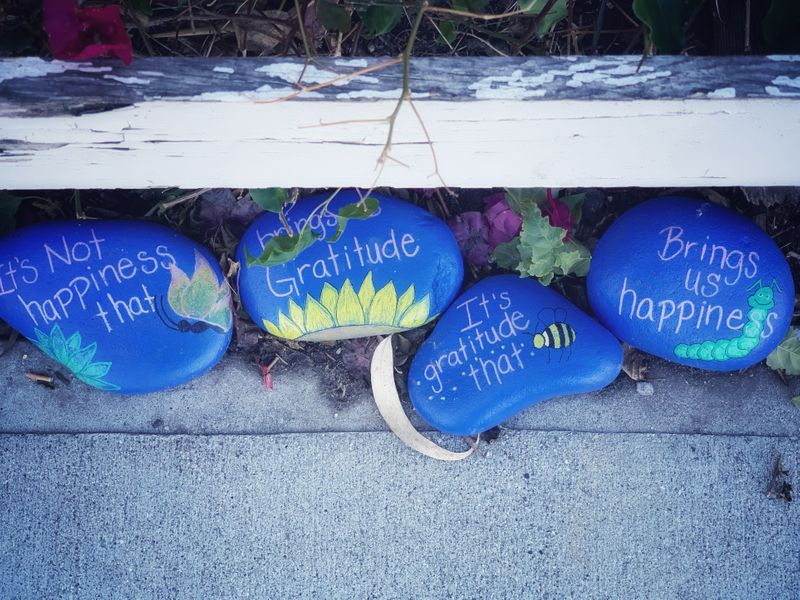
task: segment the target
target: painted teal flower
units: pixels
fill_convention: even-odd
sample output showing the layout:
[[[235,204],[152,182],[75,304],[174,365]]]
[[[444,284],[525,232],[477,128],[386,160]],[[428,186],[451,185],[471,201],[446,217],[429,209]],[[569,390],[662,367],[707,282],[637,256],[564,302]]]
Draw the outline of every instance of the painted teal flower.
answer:
[[[51,357],[72,371],[77,378],[88,384],[103,390],[109,391],[120,390],[119,386],[103,380],[110,370],[112,362],[92,362],[97,349],[96,342],[83,348],[80,334],[76,332],[68,338],[65,337],[59,325],[55,323],[49,335],[35,328],[36,340],[31,340],[34,344]]]

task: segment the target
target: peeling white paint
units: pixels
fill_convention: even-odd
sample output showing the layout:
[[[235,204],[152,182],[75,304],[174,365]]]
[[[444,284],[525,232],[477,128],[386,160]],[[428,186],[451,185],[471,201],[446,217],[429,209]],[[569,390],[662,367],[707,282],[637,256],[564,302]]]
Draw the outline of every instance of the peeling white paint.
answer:
[[[335,64],[339,66],[346,66],[351,67],[364,68],[368,66],[368,62],[364,59],[335,59]]]
[[[293,84],[297,83],[302,73],[302,83],[306,84],[323,83],[328,83],[342,75],[331,71],[321,70],[311,65],[307,65],[304,70],[304,64],[286,62],[263,66],[256,69],[256,72],[262,72],[279,78]],[[373,77],[360,75],[333,82],[332,86],[345,86],[353,82],[378,84],[380,79]]]
[[[26,57],[8,61],[0,61],[0,82],[7,80],[19,78],[40,77],[48,75],[61,73],[72,70],[76,70],[86,72],[97,72],[112,71],[111,67],[94,67],[90,63],[82,62],[46,61],[37,57]]]
[[[207,92],[191,97],[190,100],[195,101],[238,102],[249,102],[261,100],[297,99],[320,98],[324,98],[324,95],[318,92],[304,92],[298,96],[294,96],[296,91],[285,87],[275,88],[267,84],[265,84],[254,90],[241,92],[237,91],[223,91]]]
[[[704,97],[690,100],[542,101],[533,109],[529,101],[505,99],[461,102],[422,100],[417,104],[434,144],[441,176],[451,187],[608,186],[678,187],[720,185],[798,185],[800,176],[792,157],[800,132],[800,102],[795,98],[711,99]],[[75,115],[23,117],[0,112],[1,137],[25,147],[25,157],[0,155],[0,180],[8,189],[185,187],[330,187],[351,186],[369,188],[375,181],[375,165],[388,134],[385,119],[394,107],[394,100],[342,101],[329,97],[308,101],[259,103],[231,90],[221,98],[232,102],[191,101],[184,99],[141,101],[127,108]],[[412,112],[404,109],[396,123],[392,155],[398,162],[388,161],[377,184],[401,188],[434,185],[432,157],[425,134]],[[291,87],[278,83],[260,93],[281,94]],[[106,141],[128,150],[116,153]],[[546,147],[532,159],[531,151]]]
[[[134,77],[123,77],[114,75],[110,75],[106,74],[102,78],[113,80],[125,84],[141,85],[145,85],[150,84],[151,80]]]
[[[139,71],[139,74],[142,75],[152,77],[163,77],[165,73],[158,71]]]
[[[213,72],[224,73],[228,74],[232,74],[236,71],[234,69],[229,67],[216,66],[213,68]]]
[[[620,65],[614,68],[590,72],[583,72],[575,73],[566,85],[570,87],[580,87],[586,83],[593,83],[598,82],[604,85],[615,87],[620,87],[636,85],[659,78],[671,76],[671,71],[655,71],[652,67],[642,68],[637,71],[636,66],[632,65]]]
[[[372,98],[379,99],[399,99],[402,93],[402,88],[398,88],[393,90],[358,90],[336,94],[336,98],[341,100],[360,99]],[[430,97],[430,93],[412,93],[411,96],[414,99],[422,99]]]
[[[796,92],[785,92],[777,87],[773,86],[765,86],[765,91],[769,96],[778,97],[800,97],[800,91]]]
[[[733,87],[725,87],[723,88],[719,88],[707,93],[706,95],[708,98],[725,99],[736,98],[736,89]]]
[[[554,82],[557,77],[568,77],[565,86],[576,88],[588,83],[598,83],[612,87],[634,86],[655,79],[672,76],[671,72],[666,70],[658,71],[648,66],[638,67],[638,61],[597,59],[586,62],[572,65],[565,69],[552,69],[539,74],[526,76],[521,69],[514,70],[510,76],[492,76],[486,77],[470,85],[469,89],[475,91],[475,97],[479,99],[522,99],[528,97],[542,97],[546,95],[546,89],[534,89]]]
[[[522,70],[517,69],[509,76],[488,76],[470,85],[468,89],[475,91],[475,98],[480,99],[522,99],[528,97],[543,97],[546,93],[545,89],[532,89],[554,81],[556,74],[564,73],[564,71],[549,71],[535,76],[524,76]]]
[[[792,78],[785,76],[780,76],[774,79],[773,79],[772,83],[779,86],[784,86],[796,88],[800,88],[800,76]]]

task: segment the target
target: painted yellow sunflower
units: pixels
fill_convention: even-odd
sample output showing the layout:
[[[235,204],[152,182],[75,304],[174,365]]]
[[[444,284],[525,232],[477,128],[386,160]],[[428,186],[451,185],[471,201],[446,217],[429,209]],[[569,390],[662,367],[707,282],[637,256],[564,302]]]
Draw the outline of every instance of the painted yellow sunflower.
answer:
[[[338,290],[326,282],[318,299],[307,294],[304,308],[291,299],[286,314],[279,309],[277,323],[263,319],[264,326],[269,333],[282,338],[306,341],[319,341],[393,333],[420,326],[433,319],[437,315],[430,315],[430,295],[426,294],[420,300],[415,302],[415,289],[413,283],[398,297],[393,281],[388,283],[376,292],[373,283],[372,273],[368,272],[357,293],[348,278]]]

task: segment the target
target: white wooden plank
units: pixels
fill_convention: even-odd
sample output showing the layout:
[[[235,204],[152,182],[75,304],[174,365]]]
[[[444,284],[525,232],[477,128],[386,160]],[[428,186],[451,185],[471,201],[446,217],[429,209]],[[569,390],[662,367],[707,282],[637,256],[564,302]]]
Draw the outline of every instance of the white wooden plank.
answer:
[[[425,134],[407,104],[397,123],[390,159],[377,179],[376,163],[387,135],[387,123],[375,121],[391,113],[398,88],[395,74],[372,73],[303,99],[265,103],[262,96],[284,96],[292,86],[264,88],[267,84],[250,73],[225,89],[196,80],[182,86],[163,83],[153,99],[141,93],[142,81],[158,79],[171,63],[160,62],[162,70],[103,70],[107,63],[79,64],[71,70],[53,63],[12,64],[0,60],[0,189],[185,187],[356,186],[432,187],[440,185]],[[554,65],[553,60],[513,62],[471,64],[472,71],[452,69],[456,83],[449,87],[415,75],[415,103],[430,134],[444,183],[454,187],[535,186],[607,187],[616,186],[800,185],[795,152],[800,135],[800,60],[749,57],[740,70],[709,66],[711,87],[698,92],[697,75],[679,70],[700,66],[685,57],[668,57],[679,62],[655,64],[642,74],[630,74],[631,58],[607,61],[585,59]],[[294,65],[261,62],[252,71],[288,80],[296,76]],[[215,71],[205,62],[205,70],[225,78],[242,71],[245,63],[228,60]],[[62,86],[61,105],[53,93],[39,103],[29,95]],[[310,73],[312,83],[329,76],[321,71]],[[102,108],[97,112],[75,111],[75,106]],[[442,64],[432,60],[430,70],[441,74]],[[346,68],[360,69],[366,62],[355,62]],[[101,80],[99,91],[86,88]],[[588,96],[581,86],[593,87]],[[659,80],[671,78],[672,87]]]

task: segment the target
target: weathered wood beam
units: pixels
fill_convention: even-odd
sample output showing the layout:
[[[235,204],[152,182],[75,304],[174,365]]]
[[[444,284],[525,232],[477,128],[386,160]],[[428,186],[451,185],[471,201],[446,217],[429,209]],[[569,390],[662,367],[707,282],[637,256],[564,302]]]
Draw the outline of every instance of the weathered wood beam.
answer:
[[[387,118],[400,94],[402,79],[399,64],[358,75],[381,59],[322,59],[304,68],[303,61],[283,58],[213,59],[177,58],[138,58],[128,67],[112,61],[69,63],[26,58],[0,60],[0,189],[69,188],[348,186],[432,187],[440,185],[425,132],[408,104],[399,113],[389,159],[380,174],[375,165],[387,137]],[[418,58],[411,63],[413,101],[430,136],[442,179],[450,186],[637,186],[800,185],[797,150],[800,139],[800,56],[736,57],[650,57],[639,66],[639,57],[493,58]],[[302,72],[304,85],[316,88],[299,94],[296,83]]]

